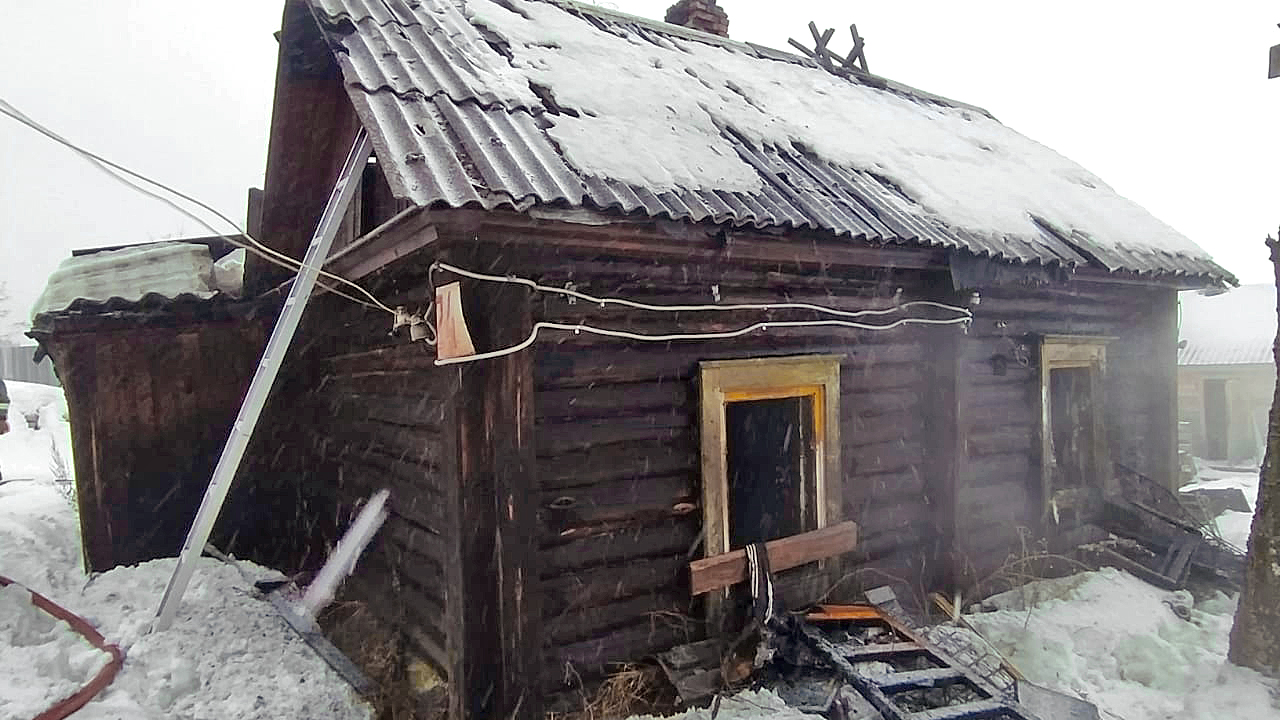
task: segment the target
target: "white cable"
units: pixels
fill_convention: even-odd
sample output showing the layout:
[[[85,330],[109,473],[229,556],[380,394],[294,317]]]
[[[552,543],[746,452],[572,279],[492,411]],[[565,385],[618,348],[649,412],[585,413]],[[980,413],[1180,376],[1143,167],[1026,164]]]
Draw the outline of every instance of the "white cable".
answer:
[[[542,285],[530,279],[514,276],[500,276],[481,273],[464,269],[443,261],[436,261],[432,266],[432,270],[441,269],[469,278],[483,281],[522,285],[538,291],[558,294],[579,299],[602,306],[617,305],[650,311],[676,312],[767,310],[805,310],[842,317],[856,318],[889,314],[915,307],[932,307],[962,314],[971,319],[973,315],[969,309],[931,301],[912,301],[884,309],[852,311],[845,311],[814,304],[789,302],[779,303],[714,304],[694,305],[658,305],[638,302],[612,297],[598,297],[570,289]]]
[[[649,335],[596,327],[583,324],[576,325],[552,322],[541,322],[535,323],[529,336],[518,344],[492,351],[453,358],[437,358],[434,364],[440,366],[465,363],[501,357],[513,354],[529,347],[536,341],[540,329],[592,334],[646,342],[695,341],[737,338],[754,332],[777,328],[826,327],[836,326],[873,331],[888,330],[907,325],[952,325],[969,324],[971,316],[941,320],[921,318],[902,318],[885,325],[875,325],[839,320],[789,321],[771,321],[759,322],[736,330],[719,332]]]
[[[186,217],[198,223],[212,233],[267,260],[296,273],[303,267],[301,262],[262,243],[251,236],[217,209],[193,197],[87,150],[64,138],[27,116],[10,103],[0,97],[0,113],[5,115],[75,152],[108,175],[129,188],[162,202]],[[120,173],[142,181],[170,193],[211,213],[235,229],[238,235],[251,243],[246,244],[215,229],[203,219],[172,201],[136,184],[124,177]],[[352,287],[371,300],[373,304],[357,299],[326,285],[319,283],[325,289],[353,302],[394,314],[394,310],[384,304],[363,287],[338,275],[319,269],[320,275]]]

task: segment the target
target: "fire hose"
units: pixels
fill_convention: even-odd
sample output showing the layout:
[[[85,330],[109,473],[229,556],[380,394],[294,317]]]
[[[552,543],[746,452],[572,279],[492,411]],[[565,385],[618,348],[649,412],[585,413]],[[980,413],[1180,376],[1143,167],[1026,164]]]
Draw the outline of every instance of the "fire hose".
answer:
[[[84,619],[60,606],[38,593],[27,588],[30,593],[33,605],[48,614],[67,623],[73,630],[93,646],[109,655],[111,659],[89,682],[77,691],[36,716],[33,720],[62,720],[82,707],[113,681],[124,661],[124,652],[116,645],[107,643],[101,634]],[[0,575],[0,588],[14,583],[9,579]]]

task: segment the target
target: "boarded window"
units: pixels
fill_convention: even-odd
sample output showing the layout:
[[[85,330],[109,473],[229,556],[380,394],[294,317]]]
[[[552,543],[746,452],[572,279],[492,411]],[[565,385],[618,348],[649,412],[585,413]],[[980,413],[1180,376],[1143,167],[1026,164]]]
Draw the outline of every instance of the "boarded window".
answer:
[[[713,556],[754,542],[772,540],[824,527],[839,519],[841,509],[839,447],[839,358],[833,355],[706,362],[700,368],[701,427],[704,525],[706,532],[706,555]]]

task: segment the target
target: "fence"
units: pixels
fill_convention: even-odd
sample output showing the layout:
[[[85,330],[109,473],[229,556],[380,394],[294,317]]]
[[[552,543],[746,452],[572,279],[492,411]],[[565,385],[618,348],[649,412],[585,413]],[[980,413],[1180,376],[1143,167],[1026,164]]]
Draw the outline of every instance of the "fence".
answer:
[[[38,364],[33,361],[36,346],[7,346],[0,346],[0,378],[11,380],[59,386],[60,384],[54,372],[52,364],[48,357],[43,358]]]

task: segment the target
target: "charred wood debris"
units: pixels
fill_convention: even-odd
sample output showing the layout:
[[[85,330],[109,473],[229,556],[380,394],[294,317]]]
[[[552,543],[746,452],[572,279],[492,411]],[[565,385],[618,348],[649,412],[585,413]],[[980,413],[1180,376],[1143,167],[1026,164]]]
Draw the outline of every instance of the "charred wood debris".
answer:
[[[836,720],[954,720],[985,718],[1059,720],[1100,717],[1093,704],[1030,683],[969,625],[957,607],[937,593],[930,597],[949,622],[929,626],[919,608],[906,609],[889,586],[867,590],[864,605],[817,605],[804,612],[787,612],[773,592],[768,553],[761,542],[747,549],[750,618],[739,634],[680,645],[658,655],[658,663],[685,705],[711,705],[711,717],[716,717],[721,698],[740,689],[764,687],[773,690],[790,707]],[[1199,497],[1179,494],[1120,463],[1115,464],[1115,486],[1084,501],[1097,524],[1085,523],[1055,541],[1076,569],[1108,566],[1122,569],[1161,589],[1239,590],[1243,569],[1243,553],[1218,537],[1211,514]],[[977,603],[970,612],[984,609]]]

